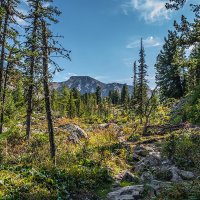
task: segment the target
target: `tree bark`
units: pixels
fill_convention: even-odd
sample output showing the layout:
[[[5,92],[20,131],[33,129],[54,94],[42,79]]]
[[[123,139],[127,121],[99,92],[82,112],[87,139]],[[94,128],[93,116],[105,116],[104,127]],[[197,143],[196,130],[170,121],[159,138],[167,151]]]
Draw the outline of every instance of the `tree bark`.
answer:
[[[50,144],[50,154],[54,164],[56,164],[56,150],[54,138],[54,133],[52,117],[51,106],[50,95],[49,88],[48,71],[48,35],[46,25],[46,24],[43,20],[42,24],[43,40],[43,83],[45,100],[46,114],[47,119],[48,123],[49,140]]]

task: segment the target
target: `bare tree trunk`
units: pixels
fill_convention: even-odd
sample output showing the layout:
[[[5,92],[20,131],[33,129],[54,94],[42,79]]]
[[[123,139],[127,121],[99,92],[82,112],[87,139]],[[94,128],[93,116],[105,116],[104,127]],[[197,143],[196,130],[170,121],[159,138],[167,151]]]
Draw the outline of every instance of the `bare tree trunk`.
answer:
[[[48,78],[48,41],[48,35],[47,31],[46,24],[45,22],[42,22],[43,41],[43,78],[43,83],[45,99],[46,113],[48,124],[49,139],[50,145],[50,154],[54,164],[56,164],[56,150],[54,138],[54,133],[52,117],[51,106],[50,96]]]

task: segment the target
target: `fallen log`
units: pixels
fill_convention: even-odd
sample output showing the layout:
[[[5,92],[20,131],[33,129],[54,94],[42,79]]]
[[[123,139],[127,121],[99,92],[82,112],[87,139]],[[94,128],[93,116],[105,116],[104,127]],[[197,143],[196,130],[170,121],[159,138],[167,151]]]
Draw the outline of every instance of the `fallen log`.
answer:
[[[163,135],[167,133],[179,130],[184,128],[188,128],[190,127],[185,125],[187,124],[181,123],[183,124],[173,125],[169,124],[161,125],[150,125],[146,127],[145,135],[146,134],[152,133],[153,130],[154,134],[159,135]]]

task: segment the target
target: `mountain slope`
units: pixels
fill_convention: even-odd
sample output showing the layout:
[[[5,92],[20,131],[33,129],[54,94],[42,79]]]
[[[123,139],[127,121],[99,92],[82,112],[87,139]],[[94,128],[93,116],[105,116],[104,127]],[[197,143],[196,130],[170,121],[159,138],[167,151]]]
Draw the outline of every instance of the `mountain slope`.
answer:
[[[112,83],[106,84],[99,81],[91,77],[87,76],[71,76],[68,81],[62,82],[54,82],[52,83],[52,87],[55,89],[60,89],[64,86],[66,86],[71,89],[74,88],[78,89],[81,93],[81,94],[90,93],[94,93],[96,90],[97,86],[100,86],[102,90],[102,96],[108,96],[110,90],[118,90],[120,93],[123,87],[123,84],[117,83]],[[131,94],[133,89],[133,87],[129,85],[128,86],[129,94]]]

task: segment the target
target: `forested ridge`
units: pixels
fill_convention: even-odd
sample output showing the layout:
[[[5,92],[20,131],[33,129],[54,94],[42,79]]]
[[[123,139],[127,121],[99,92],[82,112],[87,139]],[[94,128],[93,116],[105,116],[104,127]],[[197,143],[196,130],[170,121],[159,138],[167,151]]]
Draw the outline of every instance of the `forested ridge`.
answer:
[[[130,199],[153,200],[200,200],[200,194],[200,4],[190,6],[194,18],[191,22],[183,15],[179,21],[175,21],[173,30],[169,30],[166,34],[162,48],[157,57],[155,65],[156,73],[156,87],[150,90],[148,79],[148,66],[143,38],[141,38],[138,53],[138,59],[132,63],[133,71],[129,73],[133,80],[133,90],[130,95],[128,85],[124,84],[122,90],[110,90],[108,95],[103,96],[101,85],[97,86],[95,92],[82,94],[77,88],[70,89],[65,86],[57,88],[52,87],[55,73],[62,73],[62,69],[56,62],[58,57],[71,62],[71,51],[68,46],[61,45],[62,36],[55,34],[52,30],[52,25],[59,23],[58,18],[61,14],[53,0],[27,0],[28,10],[25,14],[19,8],[21,0],[0,0],[0,123],[0,200],[38,200],[42,199],[53,200],[69,199],[74,200],[93,200],[97,199],[120,200]],[[165,9],[178,10],[185,6],[186,0],[169,0]]]

